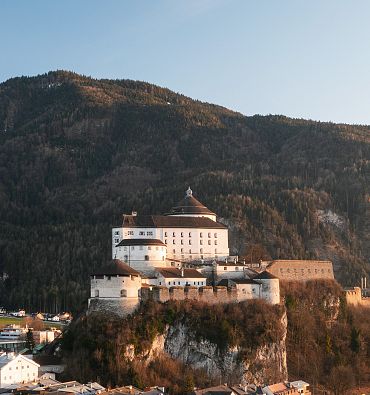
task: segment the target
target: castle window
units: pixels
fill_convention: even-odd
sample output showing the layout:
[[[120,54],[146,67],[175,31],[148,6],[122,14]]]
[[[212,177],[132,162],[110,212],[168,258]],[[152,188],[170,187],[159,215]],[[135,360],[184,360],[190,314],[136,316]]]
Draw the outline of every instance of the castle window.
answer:
[[[173,244],[176,244],[175,241],[176,240],[173,240]]]
[[[128,231],[128,233],[127,231],[128,235],[134,235],[134,231]]]
[[[159,285],[162,285],[161,281],[160,283],[159,281]]]
[[[217,238],[217,233],[214,233],[214,238]]]
[[[95,297],[99,297],[99,290],[95,290]]]
[[[191,240],[189,240],[189,245],[191,245]]]
[[[217,254],[217,249],[213,250],[215,251],[215,254]]]
[[[124,255],[124,261],[127,261],[128,259],[128,255]]]
[[[183,253],[183,248],[181,248],[181,253]]]
[[[201,259],[204,259],[204,257],[205,256],[201,255]]]
[[[183,237],[183,232],[181,232],[181,237]]]
[[[189,239],[191,236],[191,232],[189,232]]]
[[[119,239],[117,237],[115,240],[115,243],[119,243]]]
[[[239,267],[235,267],[235,271],[239,271]]]
[[[165,244],[167,244],[167,239],[165,239]]]
[[[217,240],[214,240],[214,244],[217,245]]]
[[[151,250],[151,246],[148,246],[148,250]]]
[[[167,237],[167,232],[164,232],[165,237]]]
[[[200,232],[200,238],[204,237],[203,236],[202,232]]]
[[[147,255],[145,255],[145,260],[148,261],[149,261],[149,256]]]
[[[111,280],[111,276],[107,276],[107,280],[110,281]]]
[[[208,233],[208,238],[211,238],[211,233]]]
[[[139,235],[144,236],[145,234],[145,232],[143,231],[141,231],[140,230]]]
[[[227,271],[227,267],[224,267],[224,271]]]
[[[191,249],[189,249],[189,254],[191,254]]]
[[[200,240],[200,245],[203,245],[203,240]]]
[[[211,245],[211,240],[208,240],[208,245]]]
[[[175,232],[173,232],[173,237],[175,237]]]
[[[148,231],[147,234],[149,236],[153,236],[153,231]]]
[[[115,233],[115,235],[119,235],[119,231],[115,231],[114,235]]]
[[[194,285],[196,285],[196,282],[194,280]]]
[[[181,238],[181,245],[183,245],[183,240]]]
[[[203,252],[203,248],[200,248],[200,252],[202,255]]]
[[[180,281],[179,280],[178,285],[180,285]]]
[[[136,248],[133,246],[131,246],[131,250],[134,250]]]
[[[121,290],[120,293],[121,297],[127,297],[127,290]]]

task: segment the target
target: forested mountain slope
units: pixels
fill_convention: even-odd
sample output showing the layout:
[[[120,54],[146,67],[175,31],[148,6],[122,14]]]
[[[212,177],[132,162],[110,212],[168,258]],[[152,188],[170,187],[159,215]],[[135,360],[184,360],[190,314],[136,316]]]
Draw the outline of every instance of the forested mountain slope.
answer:
[[[90,270],[110,258],[111,226],[119,224],[122,212],[164,213],[180,199],[189,184],[198,198],[221,217],[230,227],[231,252],[255,260],[265,257],[282,258],[328,258],[334,260],[336,276],[342,284],[353,285],[366,270],[369,274],[370,238],[370,128],[366,126],[351,126],[292,119],[281,116],[260,116],[246,117],[221,107],[200,102],[147,83],[124,80],[96,80],[68,72],[58,71],[31,78],[14,78],[0,85],[0,273],[6,273],[6,280],[0,282],[0,299],[2,304],[42,310],[77,309],[86,297]]]

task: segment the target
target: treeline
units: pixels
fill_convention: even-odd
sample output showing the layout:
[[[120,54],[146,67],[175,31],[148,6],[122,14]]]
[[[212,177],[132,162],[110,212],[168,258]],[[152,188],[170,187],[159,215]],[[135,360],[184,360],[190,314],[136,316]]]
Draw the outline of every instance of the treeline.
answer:
[[[59,71],[32,78],[15,78],[0,85],[0,273],[7,279],[0,282],[0,299],[6,307],[53,311],[79,309],[88,295],[89,271],[110,258],[110,228],[120,223],[122,213],[134,210],[142,214],[165,213],[182,197],[189,184],[198,198],[218,214],[229,225],[231,253],[242,255],[255,245],[260,245],[267,256],[274,258],[317,258],[334,260],[336,277],[345,285],[353,285],[369,270],[370,244],[369,169],[370,157],[369,128],[291,119],[279,116],[245,117],[218,106],[199,102],[150,84],[132,81],[96,80],[72,73]],[[322,220],[329,209],[339,217],[340,222]]]

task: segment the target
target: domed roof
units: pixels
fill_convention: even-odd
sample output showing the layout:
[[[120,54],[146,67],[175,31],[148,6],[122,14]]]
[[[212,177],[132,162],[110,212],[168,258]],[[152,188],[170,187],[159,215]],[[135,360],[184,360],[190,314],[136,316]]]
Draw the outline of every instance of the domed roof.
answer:
[[[217,215],[211,211],[194,197],[192,191],[189,186],[186,192],[185,197],[176,205],[178,206],[173,207],[167,215],[182,215],[186,214],[213,215]]]

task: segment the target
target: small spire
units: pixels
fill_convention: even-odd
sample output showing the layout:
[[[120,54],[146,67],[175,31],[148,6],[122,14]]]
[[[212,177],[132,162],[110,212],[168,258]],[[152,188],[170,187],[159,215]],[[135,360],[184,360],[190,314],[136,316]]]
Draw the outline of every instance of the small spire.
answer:
[[[186,191],[186,197],[188,197],[192,196],[192,191],[190,187],[190,185]]]

